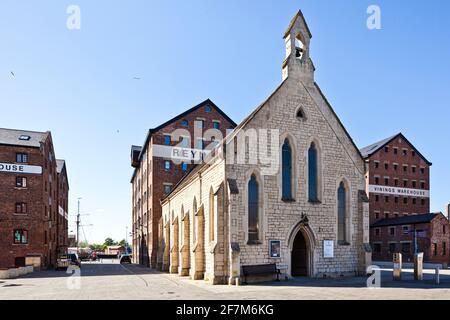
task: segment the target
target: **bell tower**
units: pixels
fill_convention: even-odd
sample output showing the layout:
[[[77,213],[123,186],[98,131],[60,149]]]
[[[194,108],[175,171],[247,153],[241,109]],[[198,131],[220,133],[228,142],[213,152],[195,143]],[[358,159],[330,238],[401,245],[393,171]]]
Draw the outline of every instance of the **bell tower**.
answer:
[[[300,80],[306,83],[314,83],[314,74],[315,68],[311,59],[310,58],[310,41],[312,36],[303,15],[300,9],[290,22],[290,23],[284,35],[285,46],[286,54],[285,59],[282,65],[282,74],[283,80],[290,77]]]

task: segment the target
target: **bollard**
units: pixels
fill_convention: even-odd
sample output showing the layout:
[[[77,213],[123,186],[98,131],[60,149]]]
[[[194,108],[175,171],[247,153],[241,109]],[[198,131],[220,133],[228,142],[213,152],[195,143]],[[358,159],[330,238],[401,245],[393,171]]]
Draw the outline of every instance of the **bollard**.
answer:
[[[394,253],[393,256],[393,280],[396,281],[397,281],[401,280],[402,268],[402,254],[400,253]]]
[[[416,253],[414,256],[414,280],[419,280],[419,281],[423,280],[423,253]]]
[[[435,269],[435,280],[436,284],[440,284],[440,280],[439,269],[441,268],[437,267]]]

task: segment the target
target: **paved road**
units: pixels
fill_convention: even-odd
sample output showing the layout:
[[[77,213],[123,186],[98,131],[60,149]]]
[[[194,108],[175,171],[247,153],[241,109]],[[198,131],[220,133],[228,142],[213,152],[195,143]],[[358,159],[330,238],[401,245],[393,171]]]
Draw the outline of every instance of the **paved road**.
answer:
[[[215,299],[221,300],[242,299],[389,299],[450,299],[450,270],[441,270],[441,285],[435,285],[433,281],[433,271],[427,271],[422,282],[413,281],[412,269],[405,272],[404,280],[400,282],[392,282],[392,272],[388,270],[382,272],[382,288],[376,289],[369,289],[365,286],[367,278],[327,279],[297,279],[289,281],[273,282],[256,285],[228,286],[212,286],[201,281],[194,281],[176,276],[158,272],[134,265],[122,265],[111,262],[83,264],[81,276],[77,280],[62,271],[47,271],[37,272],[18,279],[0,280],[0,300],[9,299],[99,299],[103,300],[120,299],[192,299],[196,300]]]

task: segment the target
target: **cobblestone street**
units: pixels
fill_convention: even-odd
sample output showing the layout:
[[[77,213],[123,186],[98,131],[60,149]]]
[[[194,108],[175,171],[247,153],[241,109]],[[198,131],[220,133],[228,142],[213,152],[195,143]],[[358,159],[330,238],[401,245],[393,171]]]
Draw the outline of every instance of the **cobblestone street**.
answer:
[[[174,275],[156,272],[136,265],[122,265],[113,262],[105,263],[87,263],[82,266],[80,289],[68,289],[77,282],[63,271],[46,271],[36,272],[20,279],[0,280],[0,300],[15,299],[94,299],[108,300],[121,299],[191,299],[198,300],[215,299],[219,300],[252,299],[358,299],[450,299],[450,270],[441,270],[441,281],[439,285],[434,284],[434,270],[425,270],[424,281],[418,282],[413,280],[412,270],[405,270],[403,280],[399,282],[392,282],[392,271],[383,268],[381,284],[382,288],[376,289],[366,289],[366,278],[324,279],[315,279],[299,278],[287,281],[265,283],[254,285],[228,286],[213,286],[201,281],[194,281]]]

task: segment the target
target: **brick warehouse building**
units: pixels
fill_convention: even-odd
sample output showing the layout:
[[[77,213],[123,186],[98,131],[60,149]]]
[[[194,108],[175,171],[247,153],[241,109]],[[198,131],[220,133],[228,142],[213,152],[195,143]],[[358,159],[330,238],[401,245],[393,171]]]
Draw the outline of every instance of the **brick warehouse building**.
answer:
[[[374,260],[392,260],[393,252],[403,252],[404,261],[412,260],[415,249],[416,238],[417,236],[417,250],[424,253],[425,261],[448,262],[448,232],[449,228],[447,219],[441,214],[430,214],[430,168],[432,164],[409,142],[403,134],[400,133],[363,148],[361,152],[368,165],[368,172],[366,178],[370,202],[369,206],[371,231],[370,236]]]
[[[162,148],[174,146],[180,143],[178,138],[172,136],[175,130],[184,130],[183,144],[185,148],[203,149],[207,142],[196,136],[194,131],[200,129],[204,134],[209,129],[219,129],[224,137],[227,129],[234,128],[236,124],[210,100],[208,99],[157,127],[149,130],[144,145],[131,147],[131,162],[134,172],[131,180],[132,186],[132,232],[133,258],[134,262],[156,268],[157,255],[158,223],[161,217],[161,206],[160,202],[164,195],[170,192],[173,186],[177,184],[186,173],[190,171],[194,164],[175,164],[157,152]]]
[[[57,253],[66,253],[69,245],[68,232],[68,202],[69,186],[67,173],[65,160],[58,159],[56,160],[57,168],[57,178],[58,184],[57,195],[58,199],[57,232]]]
[[[59,175],[57,162],[54,151],[52,137],[50,132],[37,132],[21,130],[0,129],[0,268],[6,268],[31,264],[37,267],[52,267],[56,262],[58,250],[65,247],[67,239],[67,204],[68,192],[67,175],[65,165],[59,167],[62,171]],[[59,219],[62,215],[65,219]]]

